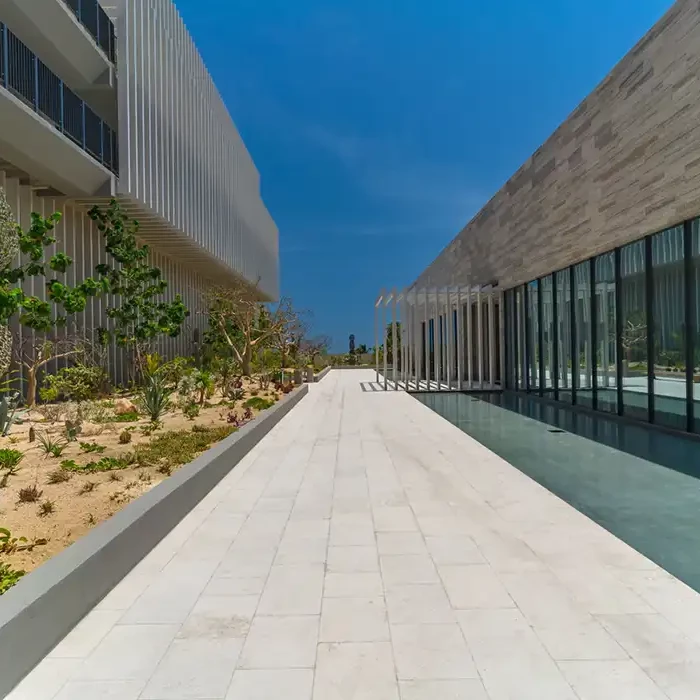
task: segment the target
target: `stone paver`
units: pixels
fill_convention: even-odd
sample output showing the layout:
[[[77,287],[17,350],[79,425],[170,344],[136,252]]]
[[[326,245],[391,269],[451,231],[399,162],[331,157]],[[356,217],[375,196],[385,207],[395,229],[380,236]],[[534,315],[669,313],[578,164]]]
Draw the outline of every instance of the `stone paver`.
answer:
[[[696,698],[700,684],[700,596],[403,392],[372,392],[373,371],[332,372],[98,605],[10,695],[8,700],[264,700],[283,697],[289,700],[578,700]]]

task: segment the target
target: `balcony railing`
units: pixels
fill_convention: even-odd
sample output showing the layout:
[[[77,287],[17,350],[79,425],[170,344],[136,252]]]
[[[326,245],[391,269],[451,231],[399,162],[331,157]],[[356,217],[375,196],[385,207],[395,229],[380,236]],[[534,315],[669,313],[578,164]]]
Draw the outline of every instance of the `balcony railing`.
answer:
[[[118,153],[116,133],[81,99],[69,88],[18,39],[4,24],[0,23],[0,84],[45,118],[84,150],[114,173],[118,175]]]
[[[97,0],[64,0],[82,24],[90,33],[109,58],[111,62],[115,63],[116,53],[116,43],[114,25]]]

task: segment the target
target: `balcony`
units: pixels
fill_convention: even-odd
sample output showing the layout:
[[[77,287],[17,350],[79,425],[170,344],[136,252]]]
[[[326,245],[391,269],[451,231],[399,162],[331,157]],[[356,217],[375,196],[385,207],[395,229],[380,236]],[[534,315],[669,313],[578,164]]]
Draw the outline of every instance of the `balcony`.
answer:
[[[116,49],[114,25],[97,0],[2,0],[2,11],[0,19],[22,41],[53,71],[75,90],[84,95],[88,90],[113,88],[115,81],[115,69],[114,64]]]
[[[117,134],[86,103],[61,80],[5,25],[0,22],[0,155],[32,176],[68,195],[95,194],[102,191],[118,172]]]
[[[64,0],[80,22],[88,31],[103,50],[113,64],[116,58],[116,43],[114,27],[113,23],[97,0]]]

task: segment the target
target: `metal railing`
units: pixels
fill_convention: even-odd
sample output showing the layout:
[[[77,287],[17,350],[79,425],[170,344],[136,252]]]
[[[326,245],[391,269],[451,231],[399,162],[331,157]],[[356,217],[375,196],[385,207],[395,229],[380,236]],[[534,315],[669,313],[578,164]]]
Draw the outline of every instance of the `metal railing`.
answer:
[[[81,23],[90,33],[111,61],[114,63],[116,58],[116,43],[114,26],[111,20],[97,0],[63,0],[73,12]]]
[[[68,87],[2,23],[0,23],[0,85],[7,89],[41,115],[93,157],[118,175],[118,153],[116,133],[79,97]]]

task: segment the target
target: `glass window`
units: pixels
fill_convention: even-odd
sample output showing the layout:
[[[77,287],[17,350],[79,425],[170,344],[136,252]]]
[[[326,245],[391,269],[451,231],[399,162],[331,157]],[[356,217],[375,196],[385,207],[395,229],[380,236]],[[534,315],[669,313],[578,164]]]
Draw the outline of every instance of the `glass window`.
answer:
[[[592,344],[591,321],[591,301],[590,260],[574,266],[574,288],[573,292],[575,321],[575,341],[576,355],[573,359],[573,379],[576,390],[576,402],[580,405],[592,407],[593,403],[592,394]]]
[[[647,375],[648,367],[647,344],[648,332],[646,310],[645,241],[641,240],[621,248],[621,284],[622,356],[623,411],[626,416],[641,420],[648,420],[648,380]]]
[[[652,236],[653,332],[654,360],[653,364],[654,382],[654,422],[682,430],[687,428],[686,394],[685,307],[684,231],[681,225]]]
[[[693,325],[691,332],[694,338],[693,377],[694,427],[694,432],[700,433],[700,335],[698,331],[700,327],[700,220],[696,219],[692,223],[691,252],[692,277],[691,282],[693,305],[692,313]]]
[[[614,251],[600,256],[595,260],[596,318],[596,370],[597,406],[599,410],[616,413],[618,409],[617,395],[616,320],[616,301],[615,256]]]
[[[539,334],[538,311],[538,281],[532,281],[527,286],[527,352],[529,387],[530,391],[539,391],[540,386],[539,367]]]
[[[523,391],[526,387],[526,383],[525,379],[526,373],[525,346],[524,293],[524,287],[518,287],[516,290],[516,316],[517,338],[517,378],[518,388]]]
[[[571,403],[572,399],[571,384],[572,380],[571,365],[571,295],[570,270],[566,269],[555,273],[555,282],[557,298],[557,332],[558,378],[559,400]]]
[[[553,391],[556,371],[554,364],[554,306],[553,297],[554,293],[553,280],[553,276],[550,275],[541,279],[540,289],[542,312],[542,341],[543,345],[542,349],[544,365],[543,388],[546,391]]]

